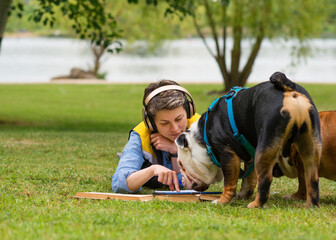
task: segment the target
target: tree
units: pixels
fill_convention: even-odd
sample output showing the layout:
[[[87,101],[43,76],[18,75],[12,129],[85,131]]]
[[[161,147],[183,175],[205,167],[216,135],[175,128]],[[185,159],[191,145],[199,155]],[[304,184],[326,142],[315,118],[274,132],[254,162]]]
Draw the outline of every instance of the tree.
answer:
[[[60,15],[68,20],[67,24],[71,26],[74,31],[76,36],[81,39],[91,39],[91,48],[94,59],[94,66],[88,71],[93,73],[95,76],[99,77],[99,73],[98,73],[101,62],[101,58],[104,52],[119,52],[121,49],[121,42],[118,40],[121,36],[121,31],[117,28],[117,24],[114,17],[110,13],[106,11],[106,0],[85,0],[87,1],[75,0],[71,1],[65,0],[35,0],[28,6],[33,6],[32,12],[29,13],[29,19],[34,22],[41,23],[46,26],[53,27],[56,21],[56,17]],[[0,50],[1,48],[1,42],[6,26],[8,17],[14,12],[18,17],[22,17],[24,10],[24,6],[22,0],[14,0],[0,1]]]
[[[168,4],[165,11],[166,15],[173,13],[185,20],[191,17],[198,35],[203,41],[206,47],[217,63],[222,74],[225,92],[235,85],[245,86],[264,39],[269,38],[298,39],[301,46],[308,38],[316,36],[322,29],[322,25],[329,15],[328,10],[331,0],[279,0],[275,1],[269,0],[177,0],[167,0],[163,1],[153,0],[147,0],[144,4],[158,6],[164,4]],[[108,51],[120,50],[121,44],[117,40],[121,36],[115,17],[118,13],[110,13],[106,7],[106,2],[113,4],[120,1],[90,0],[34,0],[38,5],[31,16],[32,21],[41,22],[46,25],[53,26],[55,21],[55,13],[59,8],[62,15],[67,17],[78,37],[84,39],[91,39],[92,43],[106,48],[114,42],[118,43]],[[0,2],[0,13],[8,10],[13,0],[8,0]],[[250,43],[250,51],[245,54],[242,49],[242,41],[247,39]],[[0,14],[0,38],[1,32],[7,21],[6,14]],[[23,8],[22,0],[14,0],[17,4],[17,10]],[[215,45],[215,49],[210,48],[209,39],[205,36],[210,36]],[[151,19],[151,23],[155,26],[161,26],[156,19]],[[129,3],[138,3],[138,0],[128,0]],[[233,38],[233,45],[229,45],[229,38]],[[242,57],[246,55],[246,60]]]
[[[156,50],[159,45],[168,39],[184,38],[187,37],[190,32],[195,32],[191,19],[185,19],[182,21],[175,15],[165,15],[166,10],[169,6],[167,3],[163,2],[156,6],[145,3],[148,1],[141,1],[137,4],[130,4],[124,0],[107,0],[106,8],[115,18],[118,23],[118,27],[123,30],[123,39],[132,44],[135,41],[142,41],[148,50]]]
[[[99,72],[103,57],[107,50],[118,52],[121,48],[121,44],[118,39],[122,38],[130,42],[137,40],[148,40],[146,45],[141,44],[141,47],[137,48],[138,53],[154,51],[167,38],[185,37],[186,35],[181,35],[187,25],[192,27],[192,23],[188,20],[181,22],[173,15],[165,17],[164,12],[168,5],[164,3],[157,7],[152,6],[151,4],[141,3],[132,6],[124,0],[69,1],[63,0],[31,0],[23,7],[22,0],[14,0],[14,4],[11,8],[12,17],[16,12],[20,18],[11,19],[8,24],[11,31],[18,28],[27,29],[31,31],[38,30],[44,32],[48,29],[58,29],[63,34],[84,39],[91,39],[91,43],[90,47],[94,61],[89,66],[88,71],[93,73],[97,76],[103,76]],[[28,22],[44,23],[34,25]],[[101,20],[96,16],[105,16]],[[69,29],[69,24],[74,29]]]
[[[4,34],[6,27],[8,16],[8,14],[12,6],[12,0],[6,0],[4,1],[0,1],[0,51],[1,49],[1,45]]]
[[[279,0],[275,1],[269,0],[190,0],[165,0],[169,5],[165,13],[177,13],[182,17],[189,16],[192,18],[199,37],[203,40],[204,44],[217,63],[223,78],[225,93],[235,85],[244,86],[251,72],[264,38],[298,39],[300,44],[303,44],[306,40],[319,34],[328,16],[328,0],[300,0],[296,1],[288,0]],[[242,43],[244,39],[249,40],[250,44],[250,51],[246,53],[247,57],[244,63],[242,63],[243,58]],[[210,48],[209,40],[206,36],[211,36],[211,40],[215,42],[215,49]],[[158,5],[158,0],[148,0],[147,4]],[[230,54],[228,40],[230,36],[233,41]],[[129,0],[137,4],[138,0]]]
[[[130,5],[124,0],[105,0],[105,10],[114,17],[118,25],[118,28],[122,29],[122,34],[123,40],[127,41],[127,43],[131,43],[135,41],[144,40],[139,44],[132,44],[132,47],[126,47],[126,50],[131,50],[132,52],[136,52],[141,55],[150,54],[157,50],[162,43],[167,39],[173,39],[179,37],[186,37],[187,34],[182,35],[185,29],[188,28],[188,30],[192,29],[192,22],[187,20],[182,22],[173,15],[164,16],[164,13],[169,5],[162,3],[156,7],[141,1],[136,5]],[[102,45],[93,45],[91,47],[94,59],[93,64],[90,70],[92,72],[97,76],[102,62],[102,57],[105,56],[105,47]]]
[[[68,19],[68,23],[72,26],[78,38],[83,39],[90,39],[92,43],[98,46],[103,45],[106,49],[114,43],[118,43],[112,46],[114,47],[107,49],[111,52],[120,50],[121,44],[117,39],[121,37],[121,33],[117,26],[115,19],[111,14],[106,11],[105,6],[105,0],[88,0],[84,1],[78,0],[35,0],[36,6],[30,16],[30,20],[39,23],[53,27],[56,20],[55,13],[59,12]],[[14,12],[16,12],[17,16],[21,18],[24,8],[22,0],[14,0],[14,5],[12,0],[0,1],[0,39],[1,41],[5,30],[8,17]]]

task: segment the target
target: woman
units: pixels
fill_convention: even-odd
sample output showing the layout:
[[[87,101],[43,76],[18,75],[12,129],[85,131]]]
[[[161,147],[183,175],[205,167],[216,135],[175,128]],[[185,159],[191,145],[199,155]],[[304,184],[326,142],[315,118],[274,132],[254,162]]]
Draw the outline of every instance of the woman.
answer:
[[[136,192],[141,191],[142,186],[153,188],[160,188],[166,185],[172,190],[180,191],[181,174],[177,162],[177,147],[174,142],[176,138],[201,116],[196,113],[193,101],[189,92],[174,81],[168,80],[162,80],[155,83],[151,83],[145,90],[143,100],[143,121],[136,126],[130,133],[128,142],[125,146],[115,173],[112,178],[112,190],[115,192]]]

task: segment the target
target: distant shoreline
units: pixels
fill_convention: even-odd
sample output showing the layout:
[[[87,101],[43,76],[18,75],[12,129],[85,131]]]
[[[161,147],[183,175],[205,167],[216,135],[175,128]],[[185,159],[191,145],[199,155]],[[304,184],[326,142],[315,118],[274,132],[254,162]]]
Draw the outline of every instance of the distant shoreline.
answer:
[[[15,33],[6,33],[4,34],[4,38],[20,38],[35,37],[43,37],[43,36],[36,34],[32,32],[19,32]]]

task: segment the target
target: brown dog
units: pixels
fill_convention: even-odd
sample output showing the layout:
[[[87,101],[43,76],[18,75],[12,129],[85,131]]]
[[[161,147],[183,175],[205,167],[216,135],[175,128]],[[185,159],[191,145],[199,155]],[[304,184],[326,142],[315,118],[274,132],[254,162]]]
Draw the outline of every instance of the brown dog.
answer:
[[[332,180],[336,180],[336,111],[324,111],[319,113],[321,128],[322,154],[320,164],[318,172],[319,177],[323,177]],[[278,177],[284,175],[290,178],[299,178],[299,187],[297,192],[284,198],[291,199],[306,199],[306,184],[304,174],[304,169],[301,157],[296,147],[293,145],[291,150],[291,154],[289,158],[285,159],[280,157],[278,163],[280,169],[276,169],[276,166],[273,172],[273,176]]]

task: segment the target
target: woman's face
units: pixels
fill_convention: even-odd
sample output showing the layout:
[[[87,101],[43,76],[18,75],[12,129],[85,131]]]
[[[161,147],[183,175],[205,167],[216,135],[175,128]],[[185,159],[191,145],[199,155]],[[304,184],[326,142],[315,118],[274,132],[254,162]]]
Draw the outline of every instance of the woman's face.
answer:
[[[162,110],[158,112],[157,113],[154,120],[157,127],[158,132],[165,137],[173,141],[183,132],[186,130],[187,124],[187,116],[186,111],[183,106],[181,106],[171,110]]]

